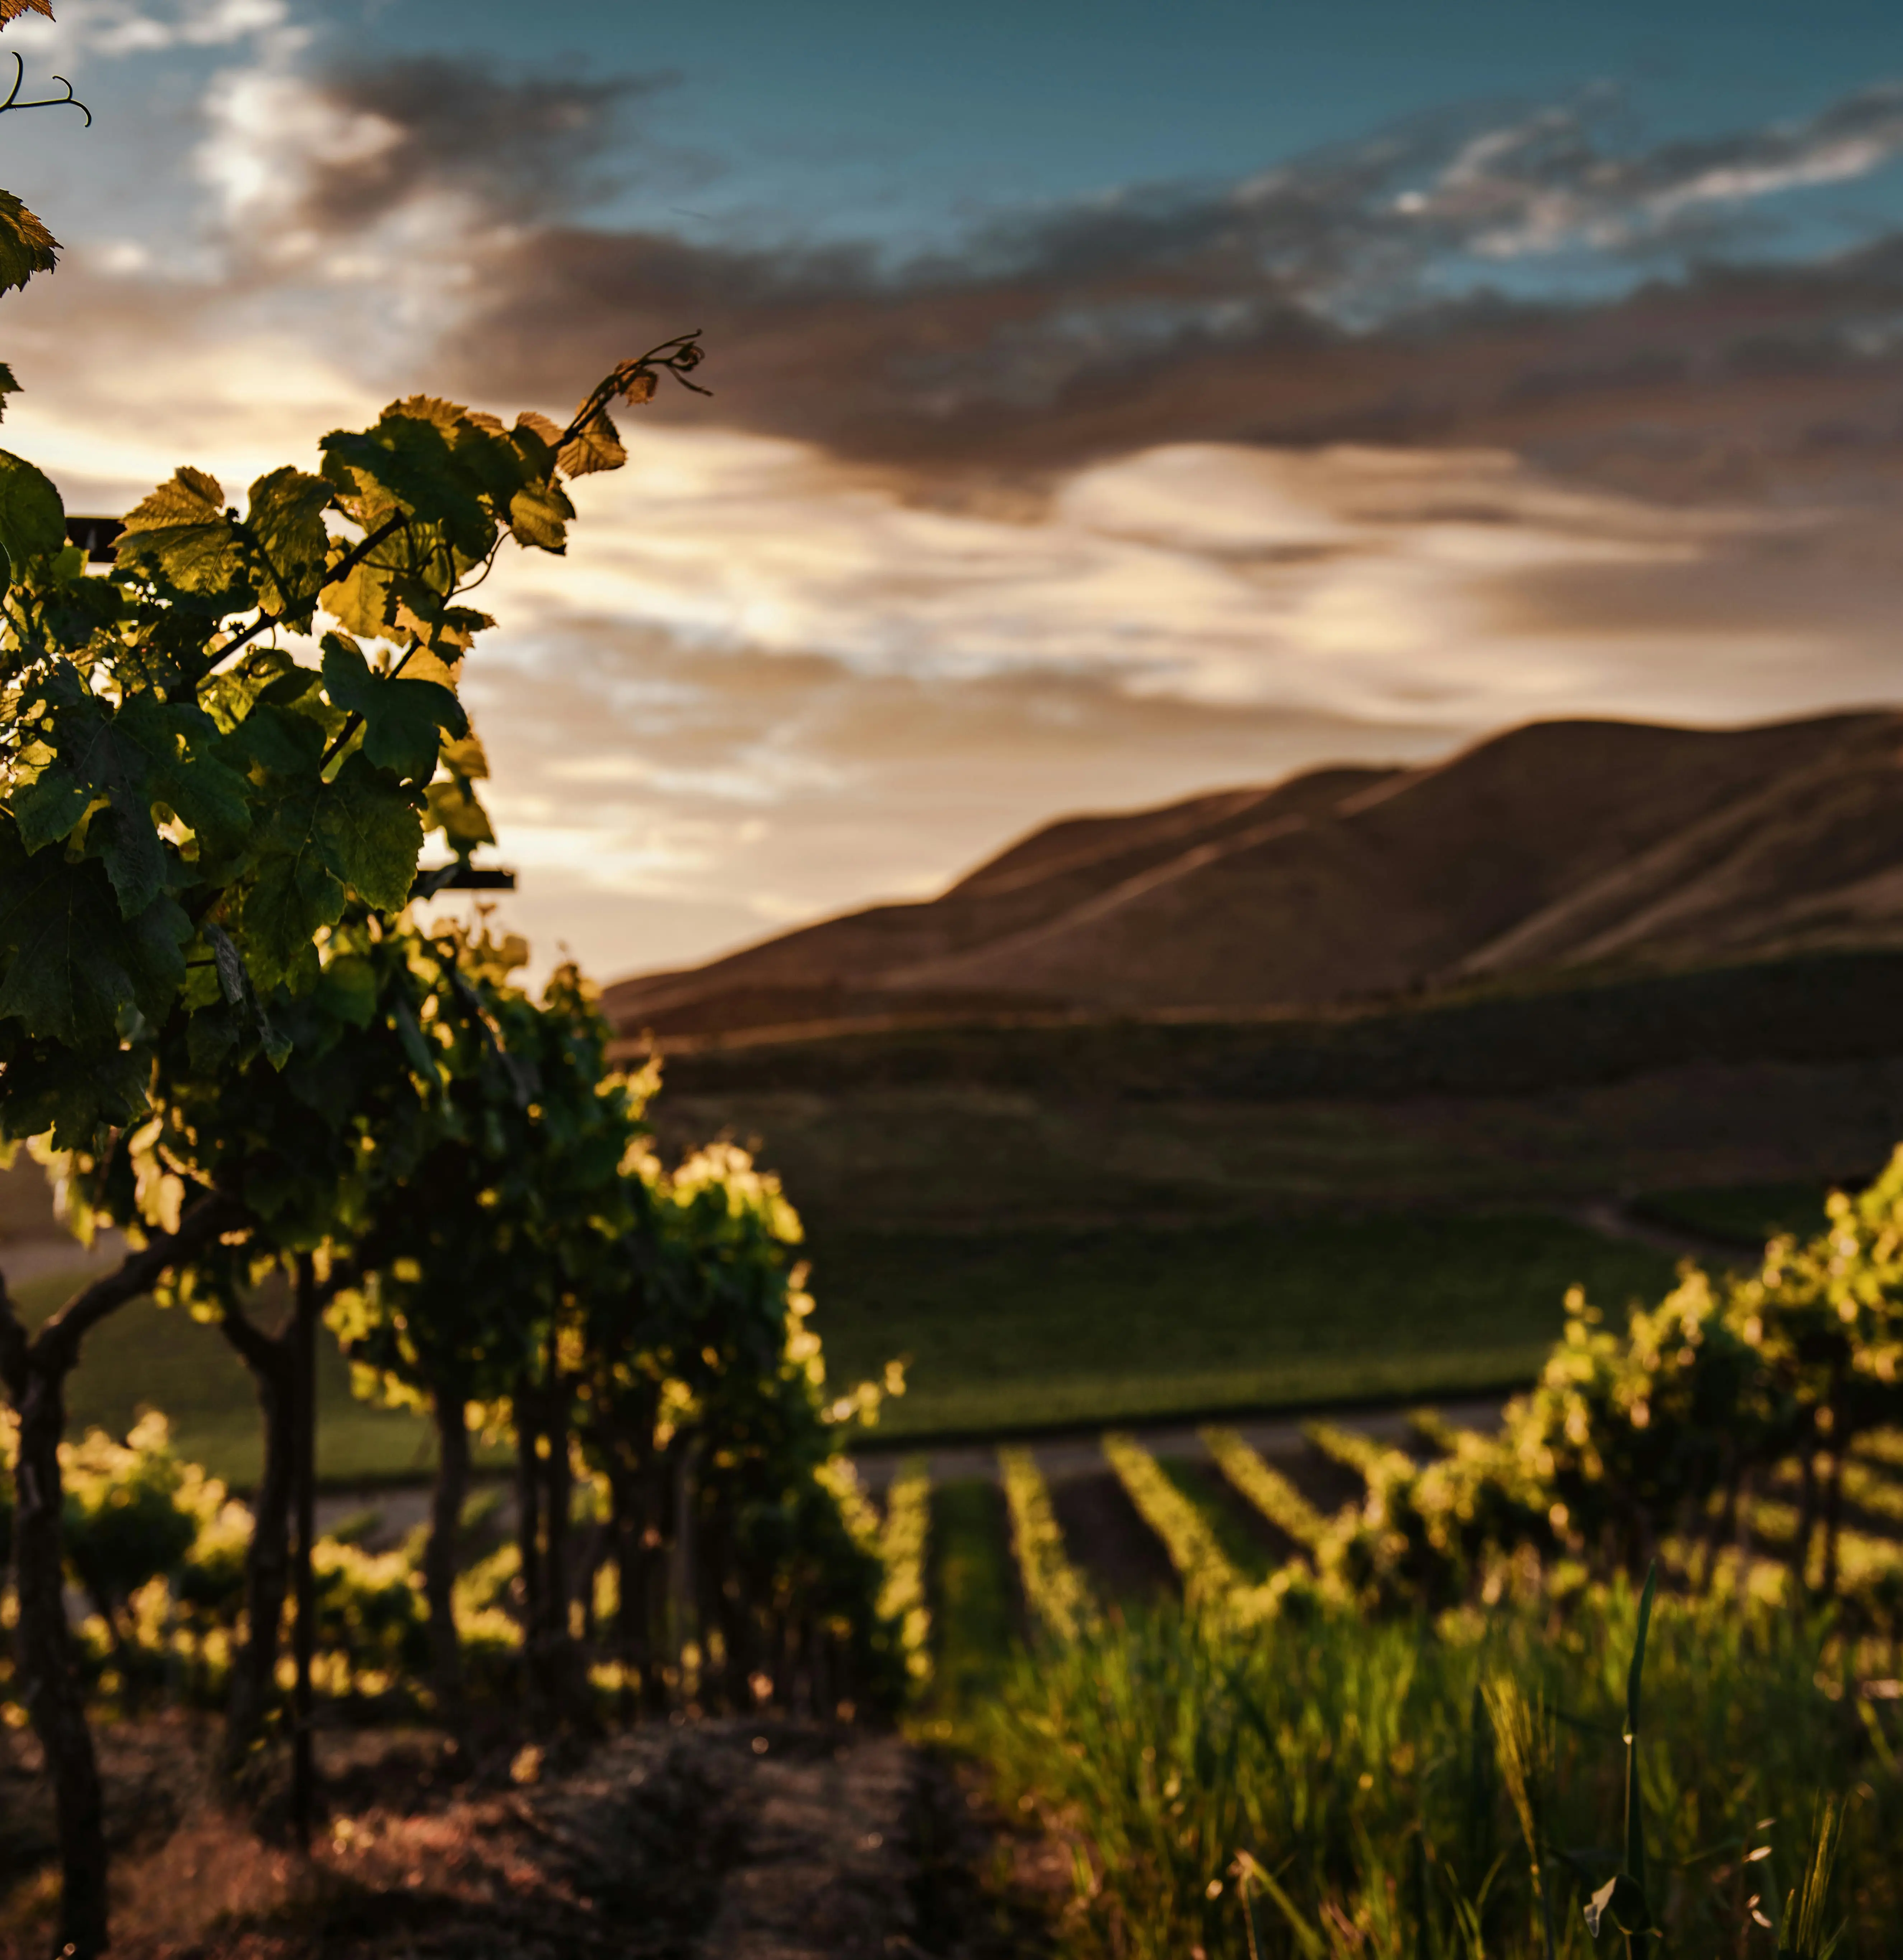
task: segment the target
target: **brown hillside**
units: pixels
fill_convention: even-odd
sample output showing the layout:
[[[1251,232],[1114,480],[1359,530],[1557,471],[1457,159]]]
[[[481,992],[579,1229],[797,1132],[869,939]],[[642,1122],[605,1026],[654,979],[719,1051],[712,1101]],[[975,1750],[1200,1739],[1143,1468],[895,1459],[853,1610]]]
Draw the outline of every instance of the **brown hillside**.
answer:
[[[1677,963],[1903,936],[1903,715],[1866,712],[1726,732],[1590,721],[1535,724],[1489,740],[1430,769],[1332,768],[1130,815],[1067,819],[1023,839],[928,902],[879,906],[788,934],[695,970],[633,978],[609,990],[606,1005],[624,1031],[689,1034],[870,1017],[1019,1011],[1134,1012],[1311,1007],[1490,975],[1602,963]]]

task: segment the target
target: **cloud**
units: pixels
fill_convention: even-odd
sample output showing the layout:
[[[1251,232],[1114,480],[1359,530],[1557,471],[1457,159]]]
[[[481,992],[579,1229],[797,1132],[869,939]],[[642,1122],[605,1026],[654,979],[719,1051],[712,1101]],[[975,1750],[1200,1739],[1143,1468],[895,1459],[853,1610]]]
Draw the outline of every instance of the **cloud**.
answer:
[[[239,20],[272,19],[211,82],[199,170],[215,202],[214,285],[304,313],[312,336],[396,390],[401,366],[473,397],[565,409],[616,360],[692,326],[706,329],[716,399],[662,404],[658,413],[798,439],[912,474],[917,496],[962,498],[1173,441],[1504,445],[1612,487],[1669,498],[1739,493],[1739,466],[1812,473],[1854,390],[1866,431],[1903,414],[1903,253],[1885,241],[1825,262],[1752,263],[1784,192],[1867,176],[1903,148],[1903,87],[1873,86],[1794,121],[1666,143],[1637,141],[1614,92],[1599,88],[1536,107],[1469,106],[1421,117],[1228,183],[1131,185],[1067,202],[993,214],[947,250],[902,259],[868,245],[702,235],[583,221],[606,192],[639,174],[714,168],[655,145],[642,112],[673,77],[502,72],[467,57],[344,58],[283,19],[281,0],[202,0],[166,16],[165,33],[236,33]],[[1594,302],[1561,306],[1474,289],[1494,271],[1580,256],[1621,269]],[[146,244],[119,240],[113,262],[129,276]],[[1698,259],[1726,242],[1735,263]],[[1768,405],[1777,440],[1758,440]]]
[[[1903,583],[1874,513],[1860,529],[1807,515],[1660,509],[1555,483],[1497,453],[1336,450],[1296,456],[1224,446],[1178,445],[1072,473],[1035,515],[924,511],[820,450],[759,438],[666,431],[644,433],[628,472],[588,482],[568,563],[506,559],[489,589],[508,629],[473,663],[469,689],[493,760],[501,855],[528,874],[510,913],[546,940],[555,927],[600,971],[664,966],[830,909],[934,890],[1017,832],[1064,811],[1136,807],[1327,762],[1421,760],[1520,719],[1602,714],[1707,722],[1774,718],[1885,693]]]
[[[62,0],[54,21],[29,16],[10,24],[9,43],[76,67],[91,58],[109,59],[193,49],[219,49],[286,30],[291,21],[288,0]]]
[[[221,79],[208,104],[214,130],[204,152],[204,172],[222,195],[228,221],[257,244],[287,234],[298,243],[360,235],[399,218],[409,205],[457,206],[466,225],[511,226],[573,212],[613,191],[628,170],[628,107],[671,84],[670,76],[502,75],[495,62],[465,56],[421,55],[374,62],[350,59],[313,78],[294,65],[276,62],[236,70]]]
[[[994,219],[935,257],[613,228],[592,201],[619,171],[675,167],[644,146],[642,109],[660,81],[496,74],[460,62],[327,66],[292,18],[232,5],[78,14],[99,50],[152,19],[208,91],[199,255],[167,254],[161,236],[75,240],[62,271],[10,301],[8,351],[30,390],[9,406],[7,444],[50,465],[75,508],[120,508],[183,461],[213,468],[231,490],[420,385],[495,406],[564,409],[616,358],[689,326],[708,329],[714,400],[680,399],[630,418],[630,467],[578,486],[583,514],[566,561],[506,559],[488,594],[504,625],[471,663],[471,697],[492,755],[502,857],[527,874],[514,915],[607,971],[697,956],[796,916],[935,884],[1059,810],[1152,802],[1322,761],[1418,759],[1526,716],[1610,712],[1710,721],[1788,714],[1889,692],[1891,626],[1903,596],[1889,539],[1903,485],[1903,246],[1881,241],[1823,262],[1694,265],[1669,257],[1799,183],[1847,180],[1894,151],[1897,100],[1874,90],[1803,123],[1691,145],[1634,145],[1601,100],[1431,117],[1227,186],[1151,186]],[[1575,306],[1443,295],[1447,270],[1579,250],[1663,269],[1612,298]]]
[[[514,635],[471,682],[472,699],[494,763],[501,859],[524,873],[504,912],[546,953],[560,937],[603,975],[692,959],[807,917],[884,897],[921,896],[1057,810],[1166,800],[1219,781],[1246,781],[1342,753],[1427,756],[1445,746],[1439,729],[1367,726],[1273,706],[1238,708],[1130,695],[1111,676],[1033,670],[953,680],[896,669],[876,673],[821,654],[705,646],[616,619],[573,617]]]
[[[867,249],[692,243],[669,234],[548,223],[494,240],[441,346],[460,385],[532,395],[562,406],[616,358],[691,326],[706,330],[718,399],[683,412],[820,442],[841,454],[934,472],[1021,476],[1173,440],[1526,444],[1548,468],[1602,470],[1607,435],[1643,437],[1661,495],[1736,492],[1733,470],[1772,396],[1784,447],[1800,450],[1860,390],[1866,426],[1886,428],[1902,398],[1903,259],[1888,240],[1812,262],[1689,262],[1685,253],[1713,244],[1717,221],[1758,223],[1777,189],[1873,168],[1903,140],[1903,96],[1873,90],[1798,126],[1620,154],[1592,140],[1581,111],[1559,109],[1472,132],[1465,118],[1442,119],[1210,192],[1154,186],[982,228],[959,253],[889,265]],[[1436,295],[1445,272],[1580,250],[1658,266],[1588,304]],[[1635,445],[1621,441],[1609,482],[1646,488]]]
[[[1604,111],[1616,104],[1607,91],[1590,91],[1574,103],[1546,107],[1473,135],[1424,183],[1401,191],[1394,208],[1446,249],[1507,259],[1579,247],[1628,252],[1681,244],[1721,214],[1790,192],[1865,177],[1903,152],[1903,86],[1889,83],[1847,94],[1812,117],[1696,140],[1678,140],[1639,149],[1615,147],[1603,135]]]

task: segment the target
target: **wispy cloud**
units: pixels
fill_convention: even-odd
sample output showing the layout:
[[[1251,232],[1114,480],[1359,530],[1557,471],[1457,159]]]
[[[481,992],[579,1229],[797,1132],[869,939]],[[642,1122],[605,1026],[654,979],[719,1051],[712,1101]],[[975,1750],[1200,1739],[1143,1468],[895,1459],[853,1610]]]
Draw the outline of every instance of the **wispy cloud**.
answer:
[[[8,43],[77,68],[94,59],[110,61],[186,49],[221,49],[285,32],[292,24],[288,0],[62,0],[54,21],[29,15],[11,24]]]
[[[689,167],[644,145],[644,110],[667,78],[501,72],[459,58],[342,65],[287,0],[67,0],[62,59],[118,74],[133,51],[188,71],[205,107],[186,239],[114,221],[10,306],[8,354],[27,377],[6,440],[52,466],[77,504],[120,507],[183,461],[212,467],[232,488],[412,387],[453,387],[491,406],[562,408],[616,357],[689,326],[708,329],[716,398],[642,412],[627,471],[589,481],[568,562],[509,561],[492,586],[506,628],[471,665],[505,855],[530,873],[517,915],[608,971],[701,953],[796,915],[931,885],[1057,810],[1158,800],[1324,760],[1418,759],[1515,718],[1590,711],[1709,720],[1790,712],[1885,692],[1902,584],[1885,530],[1903,498],[1903,246],[1881,240],[1825,262],[1752,263],[1740,244],[1791,189],[1866,176],[1903,149],[1903,91],[1871,88],[1803,120],[1685,144],[1637,141],[1608,97],[1449,111],[1229,183],[1141,185],[978,224],[955,255],[690,238],[609,223],[600,197],[628,172]],[[1587,305],[1444,296],[1446,272],[1584,253],[1674,275]],[[1736,263],[1690,264],[1723,237]]]

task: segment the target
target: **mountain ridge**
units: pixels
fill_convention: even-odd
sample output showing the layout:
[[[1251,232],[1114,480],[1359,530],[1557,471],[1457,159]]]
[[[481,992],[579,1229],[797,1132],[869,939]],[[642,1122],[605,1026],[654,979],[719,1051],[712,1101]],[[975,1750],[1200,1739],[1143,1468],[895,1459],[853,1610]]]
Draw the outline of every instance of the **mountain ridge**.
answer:
[[[1483,740],[1438,763],[1417,768],[1335,765],[1137,811],[1063,817],[1020,838],[928,900],[864,908],[782,934],[696,968],[632,977],[606,990],[603,1007],[622,1034],[696,1038],[806,1023],[992,1014],[1300,1010],[1582,966],[1681,964],[1903,940],[1903,714],[1873,709],[1723,730],[1587,720],[1532,723]]]

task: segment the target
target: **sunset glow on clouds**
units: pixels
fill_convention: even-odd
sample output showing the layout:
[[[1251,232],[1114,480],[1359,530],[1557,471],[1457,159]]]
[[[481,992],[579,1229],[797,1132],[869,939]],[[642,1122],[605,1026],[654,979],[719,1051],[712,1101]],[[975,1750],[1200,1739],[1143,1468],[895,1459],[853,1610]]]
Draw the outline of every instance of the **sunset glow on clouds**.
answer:
[[[443,52],[367,47],[342,14],[276,0],[66,0],[59,26],[14,37],[37,68],[66,65],[100,118],[97,140],[40,124],[18,184],[69,245],[60,274],[9,301],[6,354],[28,386],[8,407],[6,441],[53,473],[73,508],[118,509],[183,461],[213,469],[230,492],[414,387],[562,413],[600,366],[683,326],[707,328],[713,402],[679,398],[628,419],[629,466],[584,483],[568,557],[505,560],[483,601],[504,622],[472,661],[466,687],[492,756],[501,858],[525,874],[511,916],[606,974],[694,959],[791,921],[875,897],[924,893],[1022,829],[1068,810],[1150,802],[1324,761],[1419,759],[1518,719],[1582,713],[1727,722],[1885,698],[1895,693],[1895,495],[1903,449],[1903,263],[1883,228],[1806,252],[1752,228],[1809,186],[1881,185],[1903,145],[1903,91],[1878,77],[1761,126],[1660,139],[1628,131],[1587,86],[1551,103],[1431,115],[1218,183],[1173,180],[979,213],[960,251],[657,227],[628,183],[676,186],[720,171],[648,126],[693,75],[470,66],[444,16]],[[1605,273],[1591,300],[1456,299],[1482,264],[1549,263],[1560,291],[1586,255]]]

